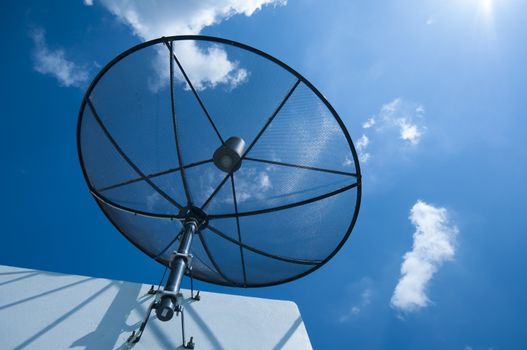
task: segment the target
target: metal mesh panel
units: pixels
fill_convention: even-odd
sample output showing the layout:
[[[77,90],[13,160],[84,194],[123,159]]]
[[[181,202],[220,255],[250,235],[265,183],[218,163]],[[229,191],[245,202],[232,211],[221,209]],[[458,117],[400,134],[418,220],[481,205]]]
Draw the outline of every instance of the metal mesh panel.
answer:
[[[271,208],[301,201],[328,193],[355,182],[356,178],[346,175],[327,173],[319,171],[270,164],[245,160],[240,170],[235,173],[235,183],[239,210],[243,212]]]
[[[178,212],[178,208],[177,208],[160,195],[160,193],[153,188],[147,183],[143,181],[139,181],[137,182],[110,189],[98,192],[103,196],[114,203],[122,206],[131,210],[151,213],[170,214],[174,214]]]
[[[203,254],[198,254],[195,252],[202,250],[201,243],[199,242],[191,249],[192,253],[195,257],[192,262],[193,271],[192,274],[193,278],[195,278],[209,282],[227,285],[230,285],[230,283],[222,278],[214,268],[210,262],[206,262],[204,257],[202,258]]]
[[[153,173],[176,167],[178,163],[172,125],[172,116],[170,106],[170,91],[167,80],[162,86],[155,82],[166,77],[161,77],[154,63],[157,59],[159,50],[165,48],[161,45],[146,48],[126,57],[117,63],[101,77],[89,96],[101,120],[116,141],[131,160],[145,173]],[[167,53],[166,60],[170,59]]]
[[[248,157],[275,161],[347,172],[355,172],[354,159],[352,152],[341,126],[328,108],[318,96],[305,83],[300,83],[253,149],[249,152]]]
[[[234,46],[206,41],[194,40],[188,41],[174,41],[174,51],[201,99],[204,105],[224,139],[233,136],[238,136],[250,143],[291,86],[295,82],[296,78],[282,67],[250,51]],[[216,143],[218,137],[211,137],[207,142]],[[188,89],[187,84],[180,81],[177,85]],[[211,61],[201,61],[202,66],[198,65],[200,59],[207,58]]]
[[[239,286],[243,286],[245,282],[244,277],[243,267],[240,250],[240,247],[216,235],[206,228],[203,233],[209,243],[211,252],[214,256],[218,257],[218,265],[223,274],[231,281],[231,283]],[[231,223],[235,226],[234,219],[231,219]]]
[[[85,170],[92,187],[97,189],[102,188],[131,179],[137,175],[133,170],[119,154],[112,145],[95,119],[90,109],[86,105],[81,123],[82,137],[79,141]]]
[[[98,201],[99,205],[113,224],[131,241],[152,257],[158,257],[162,260],[166,261],[173,250],[167,249],[177,236],[181,230],[182,226],[178,220],[162,219],[151,218],[140,215],[136,215],[132,213],[127,213],[108,205],[101,201]]]
[[[200,262],[196,265],[193,261],[193,277],[205,280],[209,282],[227,285],[233,285],[228,279],[224,277],[223,273],[218,271],[217,265],[218,256],[211,255],[212,253],[209,246],[208,239],[204,237],[202,233],[200,233],[201,237],[196,236],[192,245],[191,252],[194,258],[192,259]],[[203,242],[207,243],[207,249],[205,249]]]
[[[355,200],[356,192],[352,189],[325,199],[293,208],[257,215],[241,217],[240,224],[245,243],[259,249],[276,255],[299,259],[322,261],[330,254],[343,238],[353,217],[353,208],[348,205]],[[265,225],[260,224],[265,221]],[[214,219],[211,224],[215,223]]]
[[[360,199],[360,169],[351,141],[341,121],[323,97],[303,77],[272,57],[240,44],[207,37],[176,37],[157,40],[132,49],[108,65],[87,92],[79,119],[78,139],[81,162],[87,180],[102,209],[118,230],[145,252],[166,265],[179,244],[177,236],[183,226],[179,220],[187,208],[203,210],[209,221],[194,237],[191,249],[193,256],[193,277],[225,285],[250,287],[275,284],[295,279],[319,267],[335,254],[350,233],[357,216]],[[213,153],[231,136],[241,137],[246,143],[239,170],[228,174],[213,163]]]
[[[286,281],[307,272],[314,267],[310,265],[293,264],[273,259],[249,251],[245,254],[245,258],[247,267],[247,284],[257,286],[270,284],[276,281]]]
[[[216,194],[207,206],[206,211],[209,215],[218,215],[227,214],[231,215],[235,213],[235,209],[233,191],[232,183],[228,178],[224,185],[220,188]],[[215,186],[219,186],[219,180],[215,185]],[[220,178],[220,180],[223,180],[224,174]],[[209,196],[210,196],[212,191],[210,191]]]
[[[214,152],[222,143],[216,134],[205,113],[201,107],[192,91],[188,89],[186,84],[176,82],[174,85],[175,110],[180,143],[181,152],[184,164],[187,164],[204,160],[211,159]]]
[[[215,165],[211,163],[207,163],[198,167],[191,168],[186,172],[189,189],[194,205],[200,208],[213,192],[214,190],[219,184],[225,175],[226,174],[217,169]],[[223,196],[219,197],[223,199]]]
[[[184,204],[186,201],[182,182],[181,173],[180,171],[176,171],[171,173],[158,176],[151,178],[151,181],[169,196],[179,203]],[[155,191],[156,195],[152,195],[146,198],[152,203],[149,205],[156,205],[160,202],[168,202],[158,193],[160,192]],[[179,211],[171,204],[171,211],[166,213],[176,213]]]

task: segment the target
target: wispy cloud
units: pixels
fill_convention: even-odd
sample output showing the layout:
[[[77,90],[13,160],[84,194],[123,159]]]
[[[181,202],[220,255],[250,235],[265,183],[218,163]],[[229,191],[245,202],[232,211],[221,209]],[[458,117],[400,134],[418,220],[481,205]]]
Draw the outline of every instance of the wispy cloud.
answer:
[[[402,120],[399,125],[400,129],[400,138],[406,141],[408,141],[412,144],[417,144],[420,140],[422,133],[415,124],[412,124],[405,120]]]
[[[359,318],[363,314],[365,313],[365,309],[371,304],[374,294],[373,281],[368,277],[364,277],[356,281],[347,285],[345,289],[345,295],[350,299],[350,304],[340,308],[336,317],[337,321],[340,323],[344,323],[352,321]]]
[[[378,118],[382,122],[378,129],[379,130],[394,128],[398,129],[400,139],[416,146],[420,141],[426,129],[423,123],[423,116],[425,111],[423,105],[408,102],[400,98],[397,98],[392,101],[382,106]]]
[[[382,105],[378,113],[365,120],[362,124],[362,135],[355,143],[356,148],[359,155],[359,160],[364,164],[374,157],[384,162],[388,159],[400,159],[400,155],[414,149],[422,140],[426,132],[425,119],[425,109],[423,105],[405,100],[401,98],[394,98],[396,99]]]
[[[369,160],[370,156],[370,155],[366,150],[369,143],[369,139],[364,133],[358,140],[356,143],[356,149],[358,153],[359,159],[360,161],[365,163]]]
[[[83,3],[87,6],[92,6],[93,4],[93,0],[83,0]]]
[[[109,0],[100,0],[101,4],[121,21],[130,27],[135,35],[144,40],[165,36],[191,34],[198,34],[206,27],[217,24],[235,15],[251,16],[265,5],[281,5],[286,4],[286,0],[264,0],[242,1],[235,0],[201,1],[182,1],[160,0],[147,1]],[[177,48],[177,53],[197,90],[220,85],[224,85],[231,89],[246,81],[250,74],[244,68],[240,67],[238,62],[229,60],[225,51],[218,47],[200,48],[193,42],[182,43]],[[159,88],[166,84],[167,65],[166,50],[162,50],[159,54],[159,59],[153,63],[159,75],[158,81],[152,84],[152,88]]]
[[[30,32],[30,36],[34,44],[33,53],[33,67],[37,72],[55,77],[58,80],[60,85],[69,87],[72,86],[81,87],[88,79],[88,71],[84,68],[67,59],[63,49],[52,49],[48,47],[45,37],[45,31],[41,28],[35,28]]]
[[[399,311],[411,312],[427,306],[430,301],[426,294],[427,285],[442,264],[446,261],[453,259],[455,252],[454,240],[458,232],[457,227],[449,222],[447,209],[433,206],[418,200],[411,209],[409,218],[416,229],[413,235],[413,249],[404,255],[401,270],[401,276],[391,299],[391,306]]]
[[[372,117],[371,117],[362,124],[362,127],[366,129],[370,128],[375,125],[375,119]]]
[[[366,287],[361,293],[359,301],[348,309],[346,313],[342,314],[339,318],[339,323],[344,323],[358,316],[366,306],[370,304],[372,296],[372,289]]]
[[[270,166],[263,170],[257,170],[256,168],[248,167],[242,168],[238,174],[236,183],[237,201],[241,203],[254,199],[261,201],[267,199],[268,193],[273,187],[269,174],[272,172],[275,167]]]

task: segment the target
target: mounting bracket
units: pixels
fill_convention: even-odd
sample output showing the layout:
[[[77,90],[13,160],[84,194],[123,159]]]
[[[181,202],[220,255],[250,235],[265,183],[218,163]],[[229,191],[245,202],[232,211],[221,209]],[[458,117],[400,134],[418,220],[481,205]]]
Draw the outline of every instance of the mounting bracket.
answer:
[[[195,344],[192,336],[187,344],[185,334],[183,296],[180,292],[181,282],[185,271],[191,271],[191,267],[192,255],[189,253],[193,235],[197,230],[198,226],[195,220],[187,220],[181,234],[180,243],[178,250],[172,253],[169,264],[170,270],[169,276],[166,284],[164,290],[155,290],[151,287],[147,294],[155,294],[155,298],[150,305],[142,322],[138,331],[133,331],[131,335],[126,342],[130,344],[137,343],[140,339],[147,324],[153,310],[155,310],[157,317],[160,321],[169,321],[175,313],[177,317],[181,312],[181,322],[183,347],[189,349],[194,349]],[[192,291],[192,300],[199,300],[199,291],[195,298]]]

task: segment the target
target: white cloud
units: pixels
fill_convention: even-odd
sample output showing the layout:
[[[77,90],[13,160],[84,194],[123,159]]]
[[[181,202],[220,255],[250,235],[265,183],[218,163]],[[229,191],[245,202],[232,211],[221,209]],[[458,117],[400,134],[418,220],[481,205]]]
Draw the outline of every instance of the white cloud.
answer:
[[[199,1],[183,0],[179,1],[165,0],[138,1],[126,0],[101,0],[102,5],[122,21],[130,26],[138,37],[148,40],[163,36],[190,34],[196,34],[206,27],[216,24],[235,15],[242,14],[249,17],[266,5],[272,4],[279,5],[286,4],[285,0],[207,0]]]
[[[415,124],[412,124],[405,120],[402,120],[400,124],[400,138],[411,143],[415,145],[419,142],[422,135],[422,133]]]
[[[354,304],[343,314],[338,319],[340,323],[344,323],[356,317],[361,313],[364,308],[370,304],[372,297],[373,292],[371,288],[367,287],[363,289],[361,295],[360,293],[360,298],[358,302]]]
[[[401,98],[397,98],[392,101],[383,105],[381,108],[381,115],[383,116],[388,113],[393,113],[398,109],[400,108],[401,103],[402,99]]]
[[[258,180],[259,188],[265,191],[271,188],[272,187],[268,174],[264,173],[265,172],[260,172],[258,178]]]
[[[31,31],[30,36],[34,44],[33,53],[33,67],[37,72],[53,76],[59,81],[60,85],[67,86],[81,86],[88,80],[88,73],[86,69],[77,65],[65,57],[65,53],[63,49],[50,49],[47,45],[45,38],[45,31],[39,27]]]
[[[359,154],[359,160],[363,163],[365,163],[369,161],[371,157],[371,154],[369,153],[361,153],[363,154]]]
[[[134,34],[144,40],[165,36],[192,34],[198,34],[206,27],[219,23],[235,15],[242,14],[246,16],[250,16],[263,7],[270,4],[279,5],[287,4],[285,0],[238,0],[176,1],[164,0],[142,1],[120,0],[100,0],[103,6],[120,20],[131,28]],[[188,42],[177,47],[176,52],[193,83],[197,89],[212,88],[221,83],[232,89],[247,80],[249,74],[245,69],[238,67],[238,62],[233,62],[228,59],[227,54],[222,48],[212,46],[205,49],[198,47],[194,42]],[[168,69],[166,48],[159,52],[159,60],[154,65],[159,75],[158,81],[152,84],[151,88],[159,88],[168,82],[166,78]],[[181,75],[177,76],[181,81]]]
[[[273,171],[276,167],[270,166],[263,171],[261,171],[251,167],[244,167],[237,173],[236,182],[236,194],[238,203],[242,203],[248,200],[256,199],[257,200],[266,200],[268,192],[273,186],[269,176],[269,173]]]
[[[344,166],[350,166],[354,164],[354,162],[352,158],[348,156],[347,155],[343,163]]]
[[[154,191],[150,195],[146,195],[146,205],[149,211],[153,211],[157,206],[159,204],[164,202],[163,199],[159,193],[160,192]]]
[[[408,102],[400,98],[397,98],[392,101],[383,105],[381,108],[378,118],[381,122],[376,131],[385,131],[386,129],[395,128],[398,130],[399,138],[404,141],[412,145],[417,145],[420,141],[426,129],[426,128],[423,124],[423,117],[425,110],[423,105]]]
[[[365,135],[363,134],[359,139],[357,142],[357,149],[361,151],[365,149],[369,143],[369,138]]]
[[[372,117],[367,120],[367,121],[362,124],[362,127],[366,129],[370,128],[375,125],[375,119]]]
[[[367,162],[372,158],[381,159],[384,165],[390,160],[399,159],[418,145],[421,141],[426,133],[425,118],[425,107],[421,104],[416,103],[398,98],[382,105],[379,111],[376,115],[372,116],[362,123],[363,134],[356,143],[359,159],[363,163]]]
[[[92,6],[93,4],[93,0],[83,0],[84,5],[88,6]]]
[[[369,143],[370,142],[368,137],[364,134],[357,140],[356,147],[360,161],[364,163],[368,161],[370,157],[370,155],[366,150],[367,147]]]
[[[454,242],[458,231],[457,227],[451,224],[448,219],[448,214],[446,208],[438,208],[421,201],[417,201],[411,210],[409,218],[416,228],[413,237],[413,247],[411,251],[406,253],[401,268],[401,275],[391,299],[391,306],[401,311],[411,312],[427,306],[430,302],[426,294],[427,286],[431,279],[443,262],[450,260],[454,257],[455,251]]]
[[[191,79],[194,86],[197,90],[202,90],[208,87],[213,88],[222,83],[232,89],[246,81],[249,75],[246,69],[238,67],[239,63],[228,59],[227,54],[224,50],[217,46],[213,46],[203,50],[197,47],[194,42],[187,41],[174,43],[174,50],[184,65],[185,70]],[[165,64],[156,66],[162,68],[164,73],[168,72],[167,50],[163,47],[160,56]],[[177,71],[179,79],[183,81],[183,77],[179,75],[179,71]],[[164,83],[169,79],[163,79]]]

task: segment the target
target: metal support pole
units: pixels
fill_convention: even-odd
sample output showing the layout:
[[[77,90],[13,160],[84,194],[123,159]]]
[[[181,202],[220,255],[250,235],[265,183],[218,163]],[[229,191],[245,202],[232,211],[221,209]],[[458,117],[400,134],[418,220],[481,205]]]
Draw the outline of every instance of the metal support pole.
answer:
[[[185,223],[179,247],[177,251],[172,257],[170,264],[170,271],[168,279],[158,306],[156,309],[157,318],[163,321],[167,321],[172,318],[177,305],[177,294],[179,293],[182,279],[188,263],[190,249],[193,236],[197,229],[197,223],[193,220],[188,220]]]

